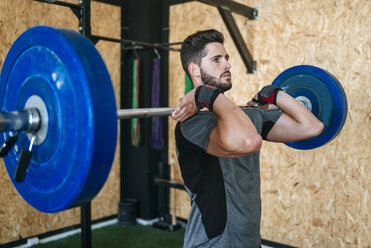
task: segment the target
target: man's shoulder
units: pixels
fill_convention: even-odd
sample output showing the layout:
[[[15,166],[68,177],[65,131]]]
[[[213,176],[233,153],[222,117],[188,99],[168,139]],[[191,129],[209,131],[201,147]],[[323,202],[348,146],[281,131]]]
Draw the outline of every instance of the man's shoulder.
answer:
[[[185,139],[192,143],[205,149],[206,149],[208,142],[210,134],[217,124],[216,118],[214,114],[207,111],[201,111],[186,120],[182,122],[178,122],[176,127],[175,134],[178,141]]]
[[[198,112],[186,120],[180,123],[180,127],[182,130],[198,128],[196,129],[206,129],[211,125],[216,124],[217,120],[215,115],[212,113],[208,111],[202,111]]]

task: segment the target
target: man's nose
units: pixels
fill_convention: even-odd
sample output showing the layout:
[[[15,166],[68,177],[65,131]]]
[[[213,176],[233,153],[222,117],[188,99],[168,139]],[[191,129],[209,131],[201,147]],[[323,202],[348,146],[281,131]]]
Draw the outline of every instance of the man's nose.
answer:
[[[231,64],[227,61],[229,60],[225,60],[224,70],[228,70],[231,68]]]

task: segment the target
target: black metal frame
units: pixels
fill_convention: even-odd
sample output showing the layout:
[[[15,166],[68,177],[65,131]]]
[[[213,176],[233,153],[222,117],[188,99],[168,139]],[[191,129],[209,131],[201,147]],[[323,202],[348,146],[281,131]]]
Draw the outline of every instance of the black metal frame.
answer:
[[[238,27],[231,13],[232,12],[246,17],[250,20],[256,20],[258,17],[258,9],[249,7],[245,5],[229,0],[196,0],[199,2],[207,4],[218,8],[218,10],[236,46],[247,69],[247,73],[256,73],[256,61],[252,57],[250,52],[246,45]],[[171,5],[189,2],[195,0],[172,0]]]
[[[78,19],[79,23],[79,31],[86,36],[89,37],[91,33],[90,18],[90,6],[91,0],[79,0],[80,4],[74,4],[66,2],[54,0],[33,0],[35,1],[52,4],[67,7],[69,7]]]
[[[81,227],[81,247],[87,248],[91,248],[92,246],[92,232],[91,227],[92,223],[91,214],[91,202],[88,202],[88,203],[81,205],[80,209]]]
[[[252,73],[256,73],[256,62],[252,57],[247,47],[236,23],[230,11],[225,9],[221,7],[217,7],[220,14],[231,35],[232,38],[238,50],[241,55],[243,62],[244,62],[248,72]]]
[[[146,48],[152,48],[166,50],[179,52],[181,50],[177,48],[170,47],[171,44],[167,43],[163,44],[164,43],[153,43],[138,41],[126,39],[120,39],[107,37],[95,35],[90,35],[90,39],[95,43],[100,40],[115,42],[118,42],[124,44],[129,44],[133,46],[124,47],[124,50],[134,49],[138,49],[138,50]],[[174,43],[177,44],[179,43]]]
[[[250,19],[257,19],[258,14],[258,10],[256,8],[252,8],[242,4],[229,0],[197,0],[200,2],[211,5],[215,7],[221,8],[230,12],[234,12],[235,13],[246,17]]]

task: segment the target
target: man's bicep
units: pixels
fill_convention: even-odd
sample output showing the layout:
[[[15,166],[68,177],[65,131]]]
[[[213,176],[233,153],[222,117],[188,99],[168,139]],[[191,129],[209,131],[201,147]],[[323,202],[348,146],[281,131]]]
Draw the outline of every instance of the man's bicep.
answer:
[[[296,141],[302,139],[301,135],[298,129],[297,128],[297,124],[291,117],[284,113],[283,113],[277,121],[273,126],[267,135],[267,139],[268,141],[285,143],[286,142],[291,142]]]
[[[210,135],[206,151],[208,154],[219,157],[237,157],[242,155],[238,154],[237,154],[233,152],[223,150],[220,144],[218,137],[218,129],[216,128],[214,128],[210,134]]]

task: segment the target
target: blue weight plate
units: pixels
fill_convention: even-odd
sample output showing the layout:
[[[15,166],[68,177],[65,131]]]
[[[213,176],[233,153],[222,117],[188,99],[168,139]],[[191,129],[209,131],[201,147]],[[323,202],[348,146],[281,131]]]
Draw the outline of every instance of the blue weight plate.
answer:
[[[286,92],[295,98],[298,96],[305,96],[312,102],[312,113],[320,120],[324,123],[325,127],[323,131],[319,136],[304,140],[295,142],[285,143],[290,147],[298,149],[312,149],[323,145],[329,142],[336,137],[342,128],[345,122],[347,114],[347,100],[344,90],[338,80],[328,72],[317,67],[306,65],[300,65],[288,69],[284,71],[276,78],[272,84],[280,87]]]
[[[36,103],[41,101],[47,109],[47,133],[44,141],[34,144],[32,159],[24,181],[20,183],[15,182],[13,177],[18,159],[22,148],[28,148],[30,138],[21,132],[18,142],[4,159],[8,173],[20,195],[33,207],[44,212],[52,213],[64,210],[88,202],[100,191],[108,176],[114,158],[117,136],[117,118],[115,97],[110,77],[103,60],[91,42],[77,32],[71,30],[57,29],[45,26],[37,26],[26,31],[16,40],[10,49],[4,62],[0,77],[0,107],[3,112],[19,110],[23,110],[30,99],[38,99]],[[0,136],[1,143],[11,134],[3,132]]]

